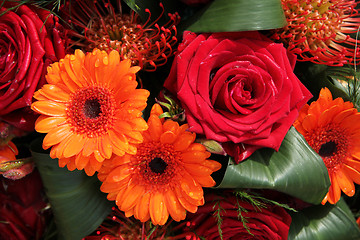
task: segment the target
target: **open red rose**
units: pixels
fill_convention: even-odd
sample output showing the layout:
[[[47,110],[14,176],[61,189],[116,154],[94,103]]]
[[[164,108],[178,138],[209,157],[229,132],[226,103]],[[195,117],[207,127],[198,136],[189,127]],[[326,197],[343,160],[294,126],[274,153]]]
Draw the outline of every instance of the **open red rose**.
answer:
[[[6,1],[2,3],[0,10],[0,43],[0,119],[10,123],[19,128],[25,130],[33,130],[36,118],[29,110],[32,100],[33,93],[45,83],[45,75],[47,66],[65,56],[64,42],[61,37],[61,26],[58,21],[49,11],[31,6],[22,5],[11,10],[9,9],[19,4],[15,2]]]
[[[288,53],[282,44],[278,44],[273,42],[257,32],[216,33],[196,35],[190,32],[185,32],[183,42],[179,47],[178,53],[175,58],[170,74],[163,85],[180,100],[181,105],[185,110],[186,118],[190,126],[190,130],[199,134],[204,134],[207,138],[222,142],[240,143],[244,146],[251,146],[251,152],[261,147],[267,147],[278,150],[285,135],[298,115],[298,111],[311,97],[310,92],[306,89],[293,72],[296,57]]]
[[[237,239],[248,240],[252,239],[263,240],[287,240],[292,217],[281,207],[264,203],[265,208],[259,208],[249,203],[238,198],[233,194],[229,192],[222,196],[217,196],[210,194],[205,197],[205,205],[199,208],[195,214],[189,214],[187,227],[184,231],[185,239],[197,240],[203,239],[211,240],[220,239],[220,235],[216,215],[220,215],[222,221],[220,227],[221,229],[222,239]],[[241,210],[241,214],[243,218],[244,223],[239,215],[239,210]]]

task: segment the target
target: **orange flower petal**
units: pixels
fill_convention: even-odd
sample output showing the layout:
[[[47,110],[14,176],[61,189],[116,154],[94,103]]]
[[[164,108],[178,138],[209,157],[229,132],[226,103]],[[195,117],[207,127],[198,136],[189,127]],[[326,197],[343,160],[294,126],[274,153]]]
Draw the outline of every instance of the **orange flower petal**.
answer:
[[[121,181],[132,173],[133,169],[131,168],[126,164],[125,164],[117,167],[109,173],[107,177],[106,178],[106,182],[119,182]]]
[[[139,199],[145,192],[145,189],[143,185],[135,185],[134,183],[134,187],[128,187],[124,194],[126,197],[122,200],[121,205],[118,205],[121,210],[124,211],[128,211],[134,207],[136,203]]]
[[[59,125],[65,124],[66,120],[66,118],[64,117],[49,117],[44,115],[40,115],[36,121],[35,124],[35,130],[41,133],[46,133],[50,131],[56,127],[61,126]]]
[[[186,151],[181,153],[182,161],[182,162],[187,163],[196,163],[200,164],[206,160],[211,155],[209,152],[201,151]]]
[[[339,186],[344,193],[349,196],[353,196],[355,193],[355,188],[354,184],[348,176],[344,173],[342,169],[338,169],[335,174],[337,181],[339,185]]]
[[[156,191],[152,193],[150,199],[149,210],[152,222],[154,225],[158,225],[162,223],[163,221],[164,216],[162,215],[168,215],[164,198],[163,194],[157,191]]]
[[[51,84],[46,84],[42,86],[43,87],[39,90],[39,93],[46,97],[48,100],[52,100],[52,101],[64,103],[68,101],[70,98],[70,93],[68,92],[63,88],[59,86]]]
[[[343,167],[344,170],[347,176],[353,181],[357,184],[360,184],[360,172],[350,166],[344,164]]]
[[[150,116],[148,120],[148,125],[149,127],[147,131],[148,131],[153,141],[159,141],[160,137],[162,133],[162,125],[161,120],[157,117],[159,116],[151,115]]]
[[[76,134],[72,134],[71,137],[64,148],[63,155],[65,157],[71,157],[78,154],[83,148],[85,143],[85,139],[82,135]]]
[[[90,158],[88,155],[87,157],[83,156],[80,154],[76,156],[75,160],[75,164],[78,170],[80,170],[84,169],[87,164],[89,163]]]
[[[167,208],[171,216],[175,221],[179,221],[184,220],[186,216],[186,212],[185,208],[181,205],[176,195],[172,189],[168,189],[164,195]]]
[[[31,108],[33,110],[38,113],[45,115],[52,116],[65,117],[66,115],[65,108],[66,110],[66,105],[62,103],[58,103],[50,100],[45,100],[47,101],[39,101],[32,103]]]
[[[328,196],[329,194],[328,199],[329,203],[333,204],[337,203],[340,199],[341,195],[341,189],[338,184],[337,179],[334,173],[329,173],[331,182],[331,185],[329,189]]]
[[[149,193],[144,193],[140,198],[136,206],[135,207],[134,216],[142,222],[145,222],[149,220],[150,218],[149,206],[150,202],[150,198],[151,194]]]
[[[63,141],[68,138],[72,135],[72,132],[68,130],[70,130],[68,125],[62,125],[55,128],[48,132],[48,134],[44,137],[43,142],[43,147],[44,149],[48,149],[50,147]]]
[[[175,191],[177,198],[182,206],[188,211],[192,213],[194,213],[196,212],[198,208],[196,204],[193,204],[188,201],[187,200],[183,195],[183,192],[179,189],[181,188],[175,188]]]
[[[183,151],[187,149],[190,145],[190,144],[194,142],[196,135],[193,133],[189,132],[185,132],[181,134],[180,134],[177,141],[173,144],[175,150],[178,151]]]
[[[216,185],[216,183],[211,176],[198,176],[194,175],[193,177],[195,181],[196,181],[203,187],[212,187]]]
[[[315,116],[310,114],[308,115],[304,118],[304,119],[302,123],[303,128],[307,131],[311,131],[313,129],[317,126],[317,120]]]

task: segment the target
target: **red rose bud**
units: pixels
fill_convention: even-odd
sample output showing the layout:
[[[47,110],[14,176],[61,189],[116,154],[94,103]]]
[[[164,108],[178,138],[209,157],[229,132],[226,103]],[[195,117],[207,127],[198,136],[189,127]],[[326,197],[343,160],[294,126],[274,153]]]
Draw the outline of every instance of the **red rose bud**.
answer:
[[[223,238],[221,239],[239,239],[284,240],[288,240],[288,234],[291,222],[291,217],[284,209],[278,206],[260,202],[260,207],[255,206],[231,193],[227,193],[222,196],[211,195],[206,195],[205,200],[205,205],[199,208],[195,214],[189,214],[187,225],[184,230],[185,239],[199,240],[204,239],[210,240]]]
[[[16,155],[18,154],[18,149],[17,149],[15,144],[10,141],[5,144],[1,145],[0,146],[0,172],[3,176],[4,177],[9,179],[16,180],[24,177],[32,172],[34,168],[34,163],[29,159],[16,159]]]
[[[243,149],[239,148],[232,151],[240,156],[233,156],[239,161],[247,157],[258,148],[266,147],[278,150],[287,132],[298,115],[300,108],[311,98],[311,94],[293,73],[293,68],[296,61],[295,55],[289,54],[282,44],[278,44],[273,42],[257,32],[242,32],[203,34],[198,35],[185,31],[182,44],[180,44],[169,75],[165,82],[164,87],[177,97],[185,111],[186,120],[190,126],[190,131],[203,135],[207,138],[223,143],[242,144]]]
[[[64,46],[64,42],[59,34],[59,30],[60,26],[57,18],[48,11],[32,6],[22,5],[11,10],[18,3],[6,1],[1,4],[0,13],[0,26],[1,51],[0,60],[0,87],[1,91],[0,100],[0,118],[21,129],[29,131],[33,130],[35,118],[33,114],[26,110],[31,105],[33,93],[45,83],[45,75],[47,66],[65,56]]]

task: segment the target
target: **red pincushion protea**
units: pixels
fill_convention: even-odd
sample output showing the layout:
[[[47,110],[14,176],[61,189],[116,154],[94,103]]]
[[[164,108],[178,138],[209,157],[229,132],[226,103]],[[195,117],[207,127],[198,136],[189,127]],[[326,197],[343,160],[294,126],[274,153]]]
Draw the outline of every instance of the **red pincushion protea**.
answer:
[[[118,11],[106,0],[97,1],[89,0],[73,0],[61,10],[68,18],[69,23],[74,24],[75,28],[70,33],[74,45],[80,47],[84,50],[91,51],[95,48],[106,51],[117,50],[120,54],[121,60],[130,59],[133,65],[140,66],[143,70],[150,71],[155,71],[157,67],[165,64],[167,60],[173,53],[173,47],[177,41],[176,34],[177,34],[176,27],[180,19],[178,14],[168,14],[170,20],[162,26],[157,25],[157,21],[161,18],[164,13],[164,9],[161,3],[162,12],[155,21],[150,22],[151,12],[147,9],[149,16],[145,23],[141,23],[139,15],[132,11],[128,14],[122,13],[121,1],[118,1],[117,7]]]
[[[359,12],[355,9],[358,1],[352,0],[282,0],[282,5],[288,24],[286,27],[276,30],[272,38],[283,42],[291,52],[298,54],[300,56],[299,61],[310,61],[316,63],[324,64],[332,66],[341,66],[348,63],[353,64],[359,64],[358,60],[356,59],[356,55],[360,56],[358,48],[355,52],[356,44],[356,40],[349,35],[352,33],[356,33],[360,25]]]

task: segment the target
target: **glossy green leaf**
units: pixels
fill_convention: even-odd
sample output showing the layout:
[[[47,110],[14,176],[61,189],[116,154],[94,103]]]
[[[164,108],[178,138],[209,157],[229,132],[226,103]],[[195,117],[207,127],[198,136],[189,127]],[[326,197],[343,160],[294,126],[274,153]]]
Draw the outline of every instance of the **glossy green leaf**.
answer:
[[[290,213],[292,217],[292,222],[290,227],[288,239],[295,240],[337,240],[341,239],[352,240],[356,240],[360,239],[360,231],[353,215],[343,199],[342,199],[335,205],[328,204],[324,206],[320,205],[310,207],[296,213]]]
[[[214,0],[214,1],[197,13],[189,20],[187,30],[195,32],[223,32],[238,31],[261,30],[271,29],[284,27],[287,23],[285,18],[280,0]]]
[[[300,133],[299,134],[293,126],[287,134],[278,152],[270,149],[261,149],[252,154],[250,158],[236,165],[229,165],[226,170],[223,180],[218,187],[225,188],[243,188],[266,189],[271,189],[288,194],[313,204],[319,204],[325,196],[330,185],[327,169],[319,155],[312,150]]]
[[[68,171],[67,168],[59,168],[57,159],[52,159],[47,152],[43,151],[41,147],[41,139],[34,141],[31,145],[31,150],[34,161],[40,173],[45,189],[46,194],[49,200],[54,216],[57,232],[57,239],[66,240],[79,240],[93,232],[102,222],[111,210],[111,204],[106,198],[105,194],[99,192],[100,184],[98,180],[95,176],[89,177],[82,171]]]

